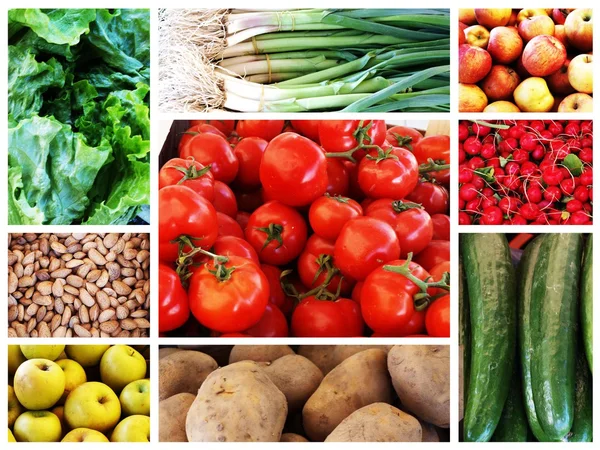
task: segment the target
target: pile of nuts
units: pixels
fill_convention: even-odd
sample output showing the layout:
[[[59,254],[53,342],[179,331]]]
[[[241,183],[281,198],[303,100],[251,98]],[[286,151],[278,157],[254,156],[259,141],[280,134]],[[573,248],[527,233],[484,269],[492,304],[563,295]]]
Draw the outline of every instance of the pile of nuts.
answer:
[[[8,337],[145,337],[149,336],[150,274],[150,242],[148,234],[116,233],[42,233],[8,233]]]

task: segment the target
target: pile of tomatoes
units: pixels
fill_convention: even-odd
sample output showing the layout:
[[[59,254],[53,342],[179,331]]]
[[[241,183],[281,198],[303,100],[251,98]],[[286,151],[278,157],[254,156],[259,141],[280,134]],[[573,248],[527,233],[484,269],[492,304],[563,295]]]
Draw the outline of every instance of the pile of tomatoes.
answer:
[[[417,129],[388,125],[382,120],[269,120],[211,121],[191,121],[189,130],[179,134],[178,147],[162,149],[173,157],[161,167],[159,177],[159,228],[160,276],[159,331],[164,335],[186,336],[323,337],[449,336],[450,318],[449,277],[450,244],[449,187],[450,140],[448,136],[423,136]]]
[[[593,122],[589,120],[512,120],[508,121],[478,122],[461,121],[459,125],[459,223],[465,225],[471,224],[492,225],[506,224],[521,225],[529,224],[544,225],[572,224],[577,225],[592,225],[593,177]]]

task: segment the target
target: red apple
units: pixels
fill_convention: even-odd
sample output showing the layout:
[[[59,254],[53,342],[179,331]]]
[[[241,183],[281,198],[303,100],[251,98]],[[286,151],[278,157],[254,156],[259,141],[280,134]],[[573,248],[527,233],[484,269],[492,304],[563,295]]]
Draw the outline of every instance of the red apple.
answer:
[[[470,8],[460,8],[459,11],[459,21],[467,25],[473,25],[477,23],[477,22],[474,9]]]
[[[516,28],[514,27],[497,27],[491,30],[487,50],[495,63],[508,64],[516,61],[521,54],[523,49],[523,42]]]
[[[564,25],[556,25],[555,28],[554,37],[556,37],[566,48],[568,45],[568,41],[566,36],[565,29]]]
[[[558,94],[568,95],[576,91],[569,82],[568,75],[568,68],[571,60],[567,58],[563,64],[558,70],[546,77],[547,84],[551,92]]]
[[[522,54],[517,61],[516,68],[516,70],[521,79],[525,79],[530,77],[532,76],[523,65],[523,59]]]
[[[466,44],[464,44],[459,46],[459,83],[472,84],[476,83],[485,77],[490,70],[492,65],[492,59],[488,52],[478,47]]]
[[[543,35],[547,35],[554,36],[555,26],[551,18],[545,15],[538,15],[523,20],[518,26],[520,35],[526,43],[536,36]]]
[[[511,15],[511,16],[506,26],[512,26],[516,27],[518,24],[518,16],[519,10],[517,9],[513,9]]]
[[[484,26],[489,29],[499,26],[503,26],[507,24],[510,19],[512,12],[512,8],[494,8],[490,9],[475,9],[475,16],[479,24]]]
[[[521,81],[520,77],[515,70],[507,66],[501,65],[494,65],[488,74],[480,84],[480,86],[490,101],[506,100],[510,100],[514,91]]]
[[[459,45],[465,44],[466,42],[465,29],[469,27],[468,26],[462,22],[459,22]]]
[[[566,48],[560,41],[553,36],[542,35],[535,37],[526,45],[522,55],[523,64],[526,70],[532,75],[538,77],[543,77],[551,74],[559,69],[563,64],[567,56]]]
[[[565,28],[565,32],[569,43],[578,49],[586,52],[592,50],[593,42],[593,32],[592,9],[577,9],[568,14],[564,24]]]
[[[555,24],[560,25],[564,24],[567,16],[573,9],[554,8],[552,11],[552,20],[553,18]]]
[[[466,43],[485,49],[486,49],[490,36],[490,32],[484,27],[480,25],[474,25],[465,29],[464,32],[466,39]]]
[[[527,8],[519,11],[517,17],[517,25],[521,23],[524,20],[537,16],[543,15],[548,16],[548,14],[545,9],[533,8]]]

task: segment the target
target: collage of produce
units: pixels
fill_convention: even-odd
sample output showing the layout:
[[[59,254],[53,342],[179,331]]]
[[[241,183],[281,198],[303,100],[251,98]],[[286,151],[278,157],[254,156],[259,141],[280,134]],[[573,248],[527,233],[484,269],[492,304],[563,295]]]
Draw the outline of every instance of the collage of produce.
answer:
[[[593,442],[593,5],[587,0],[573,8],[537,8],[523,0],[520,8],[473,8],[464,0],[454,5],[432,0],[421,7],[376,2],[368,9],[334,4],[276,7],[265,2],[234,8],[207,8],[205,4],[93,9],[74,4],[56,9],[4,9],[8,33],[7,122],[7,342],[0,347],[7,362],[8,442],[102,442],[141,442],[154,449],[200,441],[208,448],[244,448],[246,442],[290,442],[307,449],[326,443],[436,443],[460,447],[470,442]]]

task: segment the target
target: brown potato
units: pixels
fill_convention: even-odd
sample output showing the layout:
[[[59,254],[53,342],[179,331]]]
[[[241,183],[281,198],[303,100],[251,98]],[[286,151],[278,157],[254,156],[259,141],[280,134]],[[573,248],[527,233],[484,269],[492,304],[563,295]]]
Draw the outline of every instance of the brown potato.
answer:
[[[181,349],[173,347],[167,347],[165,348],[159,348],[159,359],[161,359],[173,353],[175,353],[181,351]]]
[[[159,442],[187,442],[187,438],[185,428],[186,417],[189,409],[195,398],[195,395],[188,393],[180,393],[159,402]]]
[[[232,348],[229,358],[229,364],[246,360],[258,362],[271,362],[286,355],[291,355],[295,353],[289,346],[283,345],[237,345]]]
[[[304,356],[310,360],[326,375],[334,368],[347,358],[362,351],[372,348],[379,348],[387,352],[392,346],[376,345],[301,345],[298,349],[298,354]]]
[[[392,347],[388,355],[388,367],[394,387],[401,401],[403,408],[425,421],[443,428],[449,428],[450,414],[449,346],[417,345],[400,345]]]
[[[298,434],[292,433],[283,433],[281,437],[280,442],[309,442],[307,439],[302,436]]]
[[[213,358],[203,353],[189,350],[182,350],[164,357],[159,360],[159,400],[163,400],[179,393],[186,392],[195,395],[203,382],[210,373],[217,369],[217,364]]]
[[[422,442],[441,442],[435,426],[425,421],[419,420],[422,430]]]

